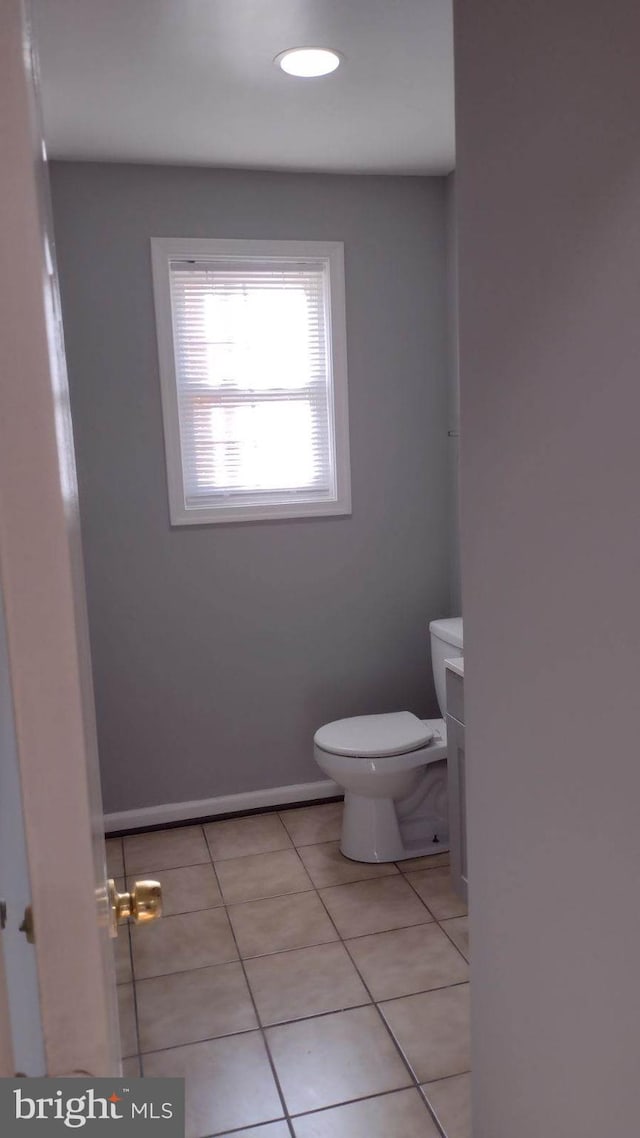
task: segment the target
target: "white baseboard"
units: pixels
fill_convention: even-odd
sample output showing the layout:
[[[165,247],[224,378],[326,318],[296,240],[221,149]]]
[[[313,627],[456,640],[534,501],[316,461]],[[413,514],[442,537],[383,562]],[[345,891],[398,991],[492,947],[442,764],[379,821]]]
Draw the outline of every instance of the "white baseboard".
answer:
[[[314,782],[277,787],[206,799],[160,805],[108,814],[104,816],[105,833],[165,825],[196,818],[215,817],[221,815],[262,809],[294,803],[339,796],[344,792],[332,779]]]

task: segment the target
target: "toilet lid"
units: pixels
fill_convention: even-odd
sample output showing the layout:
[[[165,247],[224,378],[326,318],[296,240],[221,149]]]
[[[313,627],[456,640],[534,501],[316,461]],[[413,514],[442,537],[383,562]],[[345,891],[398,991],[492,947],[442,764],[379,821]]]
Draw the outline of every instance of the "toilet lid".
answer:
[[[409,711],[348,718],[336,721],[319,728],[314,737],[315,744],[323,750],[336,754],[354,757],[381,757],[411,752],[425,746],[433,737],[433,730]]]

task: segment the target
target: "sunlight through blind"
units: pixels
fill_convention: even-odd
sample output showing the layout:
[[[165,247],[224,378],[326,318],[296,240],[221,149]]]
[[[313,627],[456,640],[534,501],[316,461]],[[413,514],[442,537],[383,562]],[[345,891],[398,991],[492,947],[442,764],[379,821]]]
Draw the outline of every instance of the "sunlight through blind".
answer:
[[[332,374],[329,341],[328,268],[325,262],[235,260],[208,262],[171,261],[169,267],[174,348],[185,507],[256,505],[331,500],[336,498],[336,471],[332,400]]]

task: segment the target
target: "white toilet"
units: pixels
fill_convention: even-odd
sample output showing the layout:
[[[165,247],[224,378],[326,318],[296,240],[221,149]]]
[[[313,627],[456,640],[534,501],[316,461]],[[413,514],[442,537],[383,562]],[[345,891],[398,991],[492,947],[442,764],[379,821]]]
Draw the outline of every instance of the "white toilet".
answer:
[[[318,729],[314,737],[314,756],[321,770],[345,790],[341,851],[347,857],[362,862],[387,862],[448,851],[447,764],[445,719],[421,720],[409,711],[355,717],[332,722]],[[433,674],[441,714],[445,716],[445,660],[463,655],[462,617],[430,622],[430,633]]]

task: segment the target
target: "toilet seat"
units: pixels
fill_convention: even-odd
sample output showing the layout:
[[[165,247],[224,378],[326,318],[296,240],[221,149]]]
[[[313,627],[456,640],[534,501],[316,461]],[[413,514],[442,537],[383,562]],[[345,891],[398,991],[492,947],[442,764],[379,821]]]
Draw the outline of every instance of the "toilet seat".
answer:
[[[391,713],[353,717],[332,722],[318,729],[314,737],[315,746],[329,753],[356,758],[378,758],[406,754],[425,747],[434,736],[434,731],[416,716],[409,712]]]

